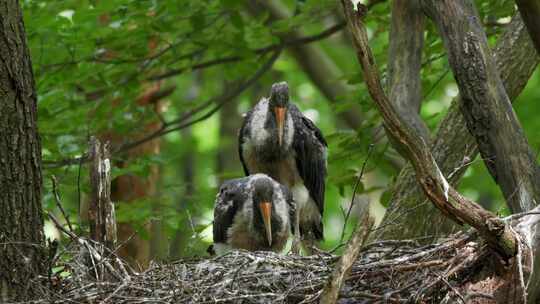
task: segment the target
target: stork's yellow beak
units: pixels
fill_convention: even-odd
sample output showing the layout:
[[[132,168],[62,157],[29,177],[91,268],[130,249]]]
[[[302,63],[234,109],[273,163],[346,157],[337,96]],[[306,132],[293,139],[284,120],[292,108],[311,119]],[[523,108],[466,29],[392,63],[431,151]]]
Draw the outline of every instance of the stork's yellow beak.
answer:
[[[282,145],[283,139],[284,124],[285,118],[286,108],[284,107],[275,107],[274,110],[276,117],[277,126],[278,130],[278,141],[280,146]]]
[[[272,239],[271,218],[271,208],[272,206],[270,202],[261,202],[259,206],[262,215],[267,237],[269,247],[270,246],[272,246]]]

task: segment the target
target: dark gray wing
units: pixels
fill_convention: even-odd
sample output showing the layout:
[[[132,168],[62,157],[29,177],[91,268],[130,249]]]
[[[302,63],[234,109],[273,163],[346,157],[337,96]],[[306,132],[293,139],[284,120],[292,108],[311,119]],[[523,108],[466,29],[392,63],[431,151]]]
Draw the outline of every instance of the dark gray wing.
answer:
[[[326,166],[326,154],[327,144],[320,130],[316,127],[314,123],[302,114],[295,106],[291,105],[291,115],[292,113],[295,126],[295,131],[293,144],[296,155],[296,164],[300,177],[303,179],[305,187],[309,190],[310,195],[317,205],[319,212],[323,215],[325,188],[325,180],[327,171]]]
[[[243,186],[245,183],[244,179],[236,179],[225,182],[221,187],[216,197],[214,211],[213,234],[214,243],[227,243],[227,231],[232,226],[236,213],[242,208],[245,196],[242,190]]]
[[[292,192],[285,186],[281,184],[279,184],[282,192],[287,202],[288,208],[289,206],[289,211],[290,227],[292,234],[295,234],[295,227],[294,227],[296,219],[296,204],[294,200]]]
[[[241,127],[238,136],[238,147],[239,157],[242,164],[245,175],[248,176],[249,172],[244,160],[243,153],[242,145],[244,144],[244,137],[248,135],[249,129],[248,131],[247,126],[252,117],[253,109],[251,109],[251,110],[247,112],[245,116]]]

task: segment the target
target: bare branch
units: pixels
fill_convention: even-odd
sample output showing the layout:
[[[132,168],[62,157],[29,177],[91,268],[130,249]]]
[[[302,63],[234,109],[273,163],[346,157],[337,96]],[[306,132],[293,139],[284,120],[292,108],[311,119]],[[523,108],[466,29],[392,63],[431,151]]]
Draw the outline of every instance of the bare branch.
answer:
[[[345,26],[345,22],[340,22],[317,34],[310,36],[295,37],[292,39],[284,39],[279,43],[253,50],[253,53],[257,55],[264,55],[284,48],[293,47],[318,41],[326,38],[342,30]],[[176,69],[172,69],[159,74],[148,77],[147,80],[155,81],[160,80],[181,74],[186,71],[192,71],[206,68],[222,64],[236,62],[246,59],[245,57],[239,56],[230,56],[215,59]]]
[[[436,206],[448,216],[458,223],[466,223],[477,229],[481,236],[495,249],[506,258],[514,255],[516,251],[516,239],[504,222],[472,201],[462,196],[453,188],[449,185],[446,179],[442,174],[426,143],[398,114],[383,91],[378,72],[371,50],[368,45],[367,33],[361,19],[364,7],[358,4],[358,11],[354,10],[352,2],[345,0],[341,0],[349,29],[353,37],[353,44],[363,71],[364,78],[371,96],[383,119],[387,133],[395,142],[400,144],[415,170],[417,179],[426,194]]]
[[[520,212],[532,209],[540,197],[540,177],[535,158],[513,109],[500,77],[488,46],[486,36],[475,8],[473,2],[466,0],[447,0],[441,1],[423,0],[424,5],[438,28],[439,32],[442,37],[449,56],[449,62],[459,87],[462,101],[461,110],[465,118],[469,130],[475,137],[481,154],[490,173],[501,189],[512,212]]]
[[[334,270],[322,292],[320,303],[325,304],[331,304],[336,303],[342,286],[350,271],[353,264],[357,259],[361,249],[362,249],[369,235],[374,224],[374,220],[367,212],[363,219],[359,221],[356,230],[347,247],[334,269]]]
[[[263,75],[271,68],[281,53],[280,49],[273,54],[271,58],[256,71],[255,74],[246,80],[237,84],[233,89],[229,89],[222,95],[216,98],[211,99],[195,109],[190,111],[174,121],[165,123],[161,129],[141,139],[131,143],[128,143],[118,148],[114,153],[121,153],[131,149],[141,144],[175,131],[185,128],[209,118],[215,113],[224,105],[240,95],[244,91],[255,83]],[[213,104],[214,106],[203,115],[197,118],[191,118]]]
[[[412,167],[407,165],[402,171],[391,190],[393,194],[390,200],[391,204],[386,213],[377,237],[386,239],[399,238],[412,238],[420,236],[428,236],[436,237],[449,234],[457,227],[436,209],[429,201],[416,181]],[[494,56],[505,88],[511,100],[515,100],[522,91],[539,62],[539,58],[520,16],[516,14],[497,43],[494,49]],[[448,177],[450,183],[455,186],[471,162],[476,158],[478,151],[475,140],[468,131],[463,117],[459,109],[461,102],[460,95],[453,100],[448,113],[441,122],[434,138],[431,150],[443,174]]]
[[[72,225],[69,219],[69,215],[67,214],[62,206],[60,198],[58,191],[57,182],[56,178],[53,174],[51,177],[52,187],[53,196],[56,204],[58,208],[62,214],[67,224],[70,231],[73,232],[74,230]]]
[[[372,153],[374,146],[373,144],[370,144],[368,150],[366,157],[361,167],[361,169],[356,182],[353,188],[353,190],[350,204],[344,218],[343,225],[338,246],[342,246],[342,243],[344,239],[347,224],[350,217],[350,215],[355,203],[355,199],[358,187],[360,184],[363,177],[364,171],[368,161]],[[363,211],[369,213],[369,209],[368,207]]]
[[[273,65],[281,53],[281,50],[278,50],[249,78],[243,81],[239,81],[233,88],[227,89],[222,95],[212,98],[193,109],[183,114],[177,119],[168,122],[164,122],[161,128],[154,132],[140,139],[125,144],[115,149],[112,153],[114,155],[121,154],[142,144],[160,137],[175,131],[180,130],[207,119],[217,112],[222,106],[237,97],[248,88],[258,81]],[[53,168],[77,164],[88,161],[88,155],[84,155],[80,157],[66,159],[58,161],[43,161],[45,167]],[[192,118],[204,111],[207,110],[204,114],[196,118]]]

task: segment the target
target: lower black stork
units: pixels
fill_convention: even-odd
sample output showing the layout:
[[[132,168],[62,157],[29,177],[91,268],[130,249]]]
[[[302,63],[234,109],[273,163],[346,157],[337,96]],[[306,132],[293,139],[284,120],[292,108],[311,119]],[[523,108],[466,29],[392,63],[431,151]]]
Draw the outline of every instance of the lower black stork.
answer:
[[[278,183],[268,176],[263,174],[256,174],[247,177],[226,181],[221,187],[215,201],[213,230],[214,244],[213,248],[217,254],[222,254],[233,248],[254,251],[259,250],[279,252],[283,249],[291,233],[294,215],[294,204],[292,195],[286,187]]]
[[[246,175],[257,173],[264,173],[290,188],[296,204],[300,234],[304,240],[321,240],[323,236],[323,227],[322,218],[324,206],[325,183],[327,163],[327,144],[321,132],[310,119],[304,116],[296,106],[289,102],[289,90],[286,82],[272,84],[270,98],[262,98],[246,115],[239,136],[239,153]]]

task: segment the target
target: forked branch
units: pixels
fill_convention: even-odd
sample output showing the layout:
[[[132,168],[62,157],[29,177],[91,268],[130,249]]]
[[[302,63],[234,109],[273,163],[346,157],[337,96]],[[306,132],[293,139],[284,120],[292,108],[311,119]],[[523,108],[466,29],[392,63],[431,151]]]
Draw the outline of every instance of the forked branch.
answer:
[[[449,184],[442,174],[433,157],[426,142],[401,118],[383,90],[375,61],[368,43],[367,33],[361,18],[364,6],[359,5],[357,11],[353,6],[352,2],[348,0],[341,0],[348,26],[353,38],[353,42],[357,56],[362,68],[364,78],[370,95],[383,119],[387,132],[402,149],[414,167],[417,179],[426,194],[439,209],[458,223],[466,223],[477,229],[482,237],[487,240],[490,245],[505,257],[515,256],[516,251],[516,239],[507,225],[501,220],[474,202],[462,196],[453,188]]]
[[[528,143],[501,79],[487,42],[487,38],[472,0],[422,0],[423,6],[436,25],[447,50],[449,63],[459,88],[462,100],[461,109],[469,131],[475,138],[487,169],[501,189],[508,205],[513,213],[531,210],[540,196],[540,172],[538,171],[534,154]]]
[[[381,226],[385,228],[378,230],[382,232],[376,237],[387,239],[400,238],[404,239],[422,236],[438,236],[447,235],[456,227],[445,217],[438,212],[424,195],[423,191],[416,181],[411,166],[406,166],[402,171],[392,189],[391,205],[387,210]],[[511,101],[515,101],[517,96],[521,93],[539,62],[539,58],[530,38],[526,28],[518,12],[506,27],[493,50],[493,55],[506,92]],[[464,118],[460,111],[461,98],[459,95],[454,98],[446,116],[441,121],[432,142],[431,151],[438,164],[440,169],[447,178],[450,184],[456,185],[469,165],[475,160],[479,152],[474,138],[467,129]]]

